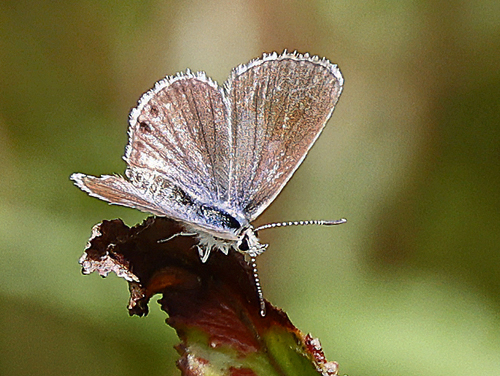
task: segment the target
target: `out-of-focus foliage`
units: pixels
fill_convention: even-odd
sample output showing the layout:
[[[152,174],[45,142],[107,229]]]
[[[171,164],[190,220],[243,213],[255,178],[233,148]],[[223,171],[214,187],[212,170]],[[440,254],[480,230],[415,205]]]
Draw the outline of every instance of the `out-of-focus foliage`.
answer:
[[[163,324],[164,316],[153,306],[148,318],[129,318],[126,309],[128,297],[122,281],[115,278],[81,277],[78,262],[93,224],[107,218],[121,217],[130,225],[147,216],[133,210],[105,205],[74,188],[67,177],[73,172],[100,174],[124,171],[121,157],[126,143],[127,113],[142,93],[163,76],[187,69],[203,70],[222,83],[232,67],[272,50],[294,49],[326,57],[340,66],[345,78],[345,89],[332,119],[299,171],[258,223],[294,219],[347,217],[348,224],[334,228],[289,228],[262,233],[263,240],[271,244],[268,251],[258,259],[265,296],[287,312],[295,326],[320,338],[329,360],[339,361],[341,375],[496,375],[500,369],[500,85],[500,3],[496,1],[431,2],[415,1],[358,3],[343,1],[225,1],[70,2],[2,1],[0,5],[0,304],[3,313],[0,319],[0,375],[48,374],[53,375],[161,375],[175,373],[175,334]]]

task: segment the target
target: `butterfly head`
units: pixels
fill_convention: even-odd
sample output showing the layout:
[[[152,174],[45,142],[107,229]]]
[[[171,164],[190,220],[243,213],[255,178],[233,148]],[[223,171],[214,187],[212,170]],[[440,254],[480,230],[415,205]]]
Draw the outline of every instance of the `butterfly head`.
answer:
[[[236,245],[236,249],[240,252],[248,255],[252,257],[256,257],[262,253],[268,248],[268,244],[261,244],[258,239],[254,228],[250,225],[243,227],[240,231]]]

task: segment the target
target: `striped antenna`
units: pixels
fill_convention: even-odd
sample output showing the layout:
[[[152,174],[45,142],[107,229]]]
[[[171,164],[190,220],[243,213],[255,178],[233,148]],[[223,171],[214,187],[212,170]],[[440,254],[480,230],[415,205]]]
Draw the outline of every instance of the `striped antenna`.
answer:
[[[253,275],[256,288],[260,305],[260,315],[265,318],[266,312],[266,307],[264,299],[261,285],[257,267],[256,260],[256,256],[250,256],[250,263],[253,270]]]
[[[257,232],[261,230],[278,227],[297,226],[317,225],[324,226],[339,225],[347,222],[346,218],[342,218],[338,220],[316,220],[298,221],[271,223],[263,225],[255,229],[254,231]]]

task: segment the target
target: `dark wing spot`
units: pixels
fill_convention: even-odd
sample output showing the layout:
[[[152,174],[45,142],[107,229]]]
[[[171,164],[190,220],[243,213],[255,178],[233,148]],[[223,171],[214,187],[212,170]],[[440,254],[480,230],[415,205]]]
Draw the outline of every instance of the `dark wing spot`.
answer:
[[[142,132],[147,132],[147,133],[151,132],[151,128],[150,123],[149,125],[146,121],[142,121],[140,122],[139,123],[139,130]]]
[[[151,106],[150,110],[150,114],[154,117],[158,117],[159,113],[158,107],[153,105],[154,106]]]
[[[179,187],[177,186],[173,186],[172,189],[172,197],[179,203],[186,206],[192,206],[194,202],[192,198],[184,191]]]

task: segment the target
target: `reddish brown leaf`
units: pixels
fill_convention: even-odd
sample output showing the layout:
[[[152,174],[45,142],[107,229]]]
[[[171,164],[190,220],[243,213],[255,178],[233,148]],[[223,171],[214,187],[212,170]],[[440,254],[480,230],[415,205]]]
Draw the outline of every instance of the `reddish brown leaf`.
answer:
[[[163,218],[150,217],[142,224],[129,229],[121,220],[104,221],[93,228],[93,233],[86,250],[80,261],[85,275],[95,271],[104,277],[112,271],[127,280],[130,288],[129,314],[142,316],[148,313],[148,303],[153,294],[162,294],[160,301],[161,307],[169,316],[167,323],[176,330],[182,342],[176,347],[181,357],[178,364],[184,375],[204,375],[206,370],[222,375],[267,375],[314,374],[337,375],[337,363],[326,361],[318,340],[306,336],[292,325],[286,314],[266,301],[267,314],[262,318],[251,268],[239,252],[230,252],[227,256],[219,252],[213,252],[205,264],[201,262],[195,245],[197,239],[186,236],[178,236],[166,242],[159,242],[183,230],[176,222]]]

